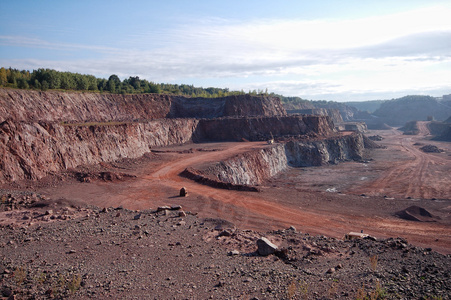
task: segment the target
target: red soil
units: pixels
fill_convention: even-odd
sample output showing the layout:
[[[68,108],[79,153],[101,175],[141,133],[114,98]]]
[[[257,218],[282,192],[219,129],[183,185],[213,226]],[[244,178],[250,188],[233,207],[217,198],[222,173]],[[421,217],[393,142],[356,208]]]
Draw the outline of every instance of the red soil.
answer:
[[[133,209],[146,209],[168,204],[181,204],[186,209],[205,217],[217,217],[229,220],[242,229],[253,229],[262,231],[294,225],[300,231],[331,236],[339,238],[349,231],[363,231],[377,237],[405,237],[410,243],[432,248],[443,253],[451,253],[451,231],[450,176],[451,159],[446,153],[438,154],[423,153],[414,146],[414,142],[423,139],[426,133],[422,127],[423,136],[402,136],[398,130],[376,132],[385,137],[383,144],[389,148],[375,150],[375,162],[368,164],[351,162],[328,167],[318,167],[302,169],[293,169],[260,187],[261,192],[248,192],[224,190],[202,185],[178,175],[186,168],[214,162],[254,148],[266,147],[265,143],[259,142],[200,144],[168,148],[163,152],[156,153],[153,158],[140,165],[126,164],[127,171],[137,178],[113,182],[94,181],[90,183],[67,183],[54,188],[47,188],[40,191],[51,197],[82,201],[102,207],[117,206]],[[428,223],[407,221],[394,216],[395,212],[406,208],[416,204],[441,217],[439,222]],[[341,187],[337,193],[325,192],[324,185]],[[180,187],[187,187],[189,197],[178,198]],[[444,199],[439,201],[431,201],[432,197]],[[367,178],[362,181],[355,178]],[[414,198],[430,198],[424,200]],[[404,199],[408,196],[414,199]]]

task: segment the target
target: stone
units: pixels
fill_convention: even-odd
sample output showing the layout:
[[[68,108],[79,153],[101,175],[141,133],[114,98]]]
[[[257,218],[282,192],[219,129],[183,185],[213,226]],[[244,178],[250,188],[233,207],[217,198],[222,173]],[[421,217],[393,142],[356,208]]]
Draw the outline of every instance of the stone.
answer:
[[[140,219],[142,214],[138,214],[134,216],[134,220],[139,220]]]
[[[267,239],[268,238],[263,237],[257,240],[258,251],[257,249],[259,255],[266,256],[272,254],[274,254],[277,249],[277,246]]]
[[[188,196],[188,193],[186,188],[184,187],[183,186],[180,190],[180,197],[184,197]]]
[[[10,288],[6,287],[2,290],[2,295],[5,297],[10,297],[12,294],[12,290]]]
[[[222,237],[223,236],[228,237],[232,236],[233,232],[231,229],[227,229],[222,231],[218,234],[218,237]]]
[[[182,211],[179,212],[179,217],[186,217],[186,212]]]
[[[171,210],[171,207],[169,206],[161,206],[157,208],[157,212],[168,210]]]
[[[172,207],[171,205],[171,210],[181,210],[182,208],[182,206],[180,205],[173,205]]]
[[[241,253],[237,250],[233,250],[229,252],[228,251],[228,256],[235,256],[240,254]]]

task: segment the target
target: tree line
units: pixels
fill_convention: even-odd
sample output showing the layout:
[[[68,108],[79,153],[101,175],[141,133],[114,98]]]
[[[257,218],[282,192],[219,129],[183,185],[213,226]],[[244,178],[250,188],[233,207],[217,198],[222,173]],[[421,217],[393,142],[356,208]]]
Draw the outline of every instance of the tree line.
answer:
[[[62,72],[51,69],[46,69],[40,68],[31,72],[27,70],[20,70],[2,67],[0,70],[0,86],[23,89],[48,90],[69,90],[80,91],[103,92],[119,94],[163,93],[196,97],[221,97],[225,96],[246,94],[243,90],[239,91],[231,91],[227,88],[216,88],[212,87],[204,88],[191,85],[181,84],[156,83],[141,79],[137,76],[122,80],[115,74],[111,75],[108,79],[100,78],[96,78],[95,76],[68,72]],[[268,91],[258,90],[254,90],[247,92],[252,95],[268,95]]]

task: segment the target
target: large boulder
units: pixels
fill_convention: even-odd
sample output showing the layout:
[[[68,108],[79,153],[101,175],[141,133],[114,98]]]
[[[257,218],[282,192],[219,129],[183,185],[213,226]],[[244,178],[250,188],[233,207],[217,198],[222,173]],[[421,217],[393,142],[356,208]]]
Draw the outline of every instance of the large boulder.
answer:
[[[257,249],[257,251],[259,255],[266,256],[275,253],[278,247],[266,238],[264,237],[263,237],[257,240],[258,251]]]

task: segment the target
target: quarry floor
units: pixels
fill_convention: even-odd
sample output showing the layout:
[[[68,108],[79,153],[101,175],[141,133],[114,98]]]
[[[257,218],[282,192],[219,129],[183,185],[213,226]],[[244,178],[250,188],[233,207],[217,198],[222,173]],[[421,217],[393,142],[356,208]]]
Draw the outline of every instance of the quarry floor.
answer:
[[[234,223],[238,228],[264,231],[295,226],[298,231],[340,238],[349,231],[364,232],[379,238],[402,237],[414,245],[431,248],[445,254],[451,254],[451,145],[447,143],[430,141],[427,130],[422,122],[419,136],[406,136],[396,129],[391,130],[368,132],[367,136],[377,134],[385,138],[379,144],[387,148],[369,150],[367,162],[348,162],[324,167],[292,168],[275,178],[258,186],[260,192],[250,192],[223,190],[199,184],[177,175],[188,166],[200,167],[255,148],[268,147],[264,142],[194,144],[157,149],[140,159],[123,161],[96,167],[109,171],[130,174],[137,177],[113,181],[91,180],[88,184],[66,179],[56,184],[45,184],[39,187],[33,187],[35,191],[53,199],[65,199],[72,202],[86,203],[102,207],[122,207],[137,210],[142,210],[165,205],[182,205],[184,209],[203,217],[222,218]],[[435,222],[417,222],[400,219],[395,213],[413,205],[420,206],[441,219]],[[441,153],[423,153],[419,144],[435,144],[446,151]],[[183,198],[178,196],[181,187],[186,187],[189,195]]]

